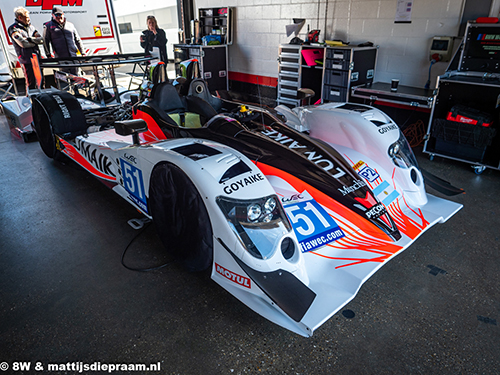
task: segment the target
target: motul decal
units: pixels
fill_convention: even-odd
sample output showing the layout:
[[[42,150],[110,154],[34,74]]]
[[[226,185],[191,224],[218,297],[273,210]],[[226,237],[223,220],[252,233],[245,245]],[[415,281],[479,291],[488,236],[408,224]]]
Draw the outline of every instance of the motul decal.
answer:
[[[251,280],[248,278],[237,274],[228,270],[221,266],[216,263],[216,271],[223,276],[229,280],[235,282],[235,283],[247,288],[251,288]]]
[[[273,129],[268,129],[260,133],[272,139],[277,142],[288,146],[288,148],[292,149],[304,156],[309,160],[313,162],[337,179],[345,175],[345,172],[340,168],[335,166],[332,161],[326,158],[322,155],[310,150],[304,145],[302,145],[293,139]],[[334,174],[334,172],[338,172]]]
[[[41,6],[42,11],[43,10],[51,10],[55,6],[77,6],[81,7],[83,4],[83,0],[26,0],[26,6],[28,7],[37,6]]]

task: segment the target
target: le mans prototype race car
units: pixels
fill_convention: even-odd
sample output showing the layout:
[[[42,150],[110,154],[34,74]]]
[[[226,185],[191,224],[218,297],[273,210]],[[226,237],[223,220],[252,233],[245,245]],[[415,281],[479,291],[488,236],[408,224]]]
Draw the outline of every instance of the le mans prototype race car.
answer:
[[[108,122],[91,133],[86,113],[74,97],[66,92],[43,93],[32,98],[34,126],[43,150],[50,158],[65,155],[98,178],[154,222],[158,234],[168,251],[189,270],[211,269],[211,278],[249,307],[269,320],[303,336],[311,336],[315,330],[352,299],[365,281],[387,261],[408,247],[425,231],[435,224],[445,222],[461,208],[459,204],[427,194],[424,187],[424,179],[410,147],[396,124],[380,110],[368,106],[348,103],[335,103],[295,108],[278,107],[276,111],[231,105],[209,95],[203,80],[193,80],[185,97],[170,83],[159,83],[154,86],[150,97],[133,105],[133,120]]]

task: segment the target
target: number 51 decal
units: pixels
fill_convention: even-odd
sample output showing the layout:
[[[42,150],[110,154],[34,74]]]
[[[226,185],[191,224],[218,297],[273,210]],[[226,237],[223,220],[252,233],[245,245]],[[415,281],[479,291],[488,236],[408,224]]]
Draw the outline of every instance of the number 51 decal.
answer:
[[[331,216],[314,200],[310,200],[292,204],[284,207],[287,214],[291,222],[302,249],[302,252],[307,252],[323,246],[329,243],[346,236]]]
[[[129,194],[129,198],[146,213],[148,212],[147,209],[146,199],[143,180],[142,171],[136,167],[127,162],[122,159],[120,159],[124,187]]]

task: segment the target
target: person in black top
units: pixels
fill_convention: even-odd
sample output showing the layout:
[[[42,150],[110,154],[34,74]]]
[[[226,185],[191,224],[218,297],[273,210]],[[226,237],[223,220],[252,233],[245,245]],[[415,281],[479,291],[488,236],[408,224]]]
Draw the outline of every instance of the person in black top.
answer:
[[[147,23],[148,29],[143,31],[140,39],[141,47],[144,48],[145,53],[148,54],[153,51],[153,47],[158,47],[160,54],[160,60],[167,64],[168,59],[166,45],[167,41],[166,34],[164,30],[158,27],[157,21],[154,16],[147,16]]]
[[[44,44],[45,52],[47,57],[51,57],[51,46],[53,50],[56,58],[73,57],[77,57],[78,50],[82,56],[85,56],[85,50],[80,37],[74,25],[65,19],[64,11],[59,7],[53,7],[52,12],[52,20],[45,23],[43,31]],[[69,68],[61,69],[62,70],[75,75],[77,74],[77,68],[73,67]]]
[[[34,54],[39,60],[41,56],[38,45],[43,43],[43,38],[31,23],[30,20],[29,11],[22,7],[17,7],[14,9],[15,23],[8,27],[8,33],[14,46],[19,61],[22,66],[25,77],[26,85],[26,92],[28,95],[28,89],[32,89],[37,88],[37,81],[33,65],[34,61]],[[37,67],[38,63],[37,61],[35,67],[41,81],[41,87],[43,87],[43,76],[40,69]]]

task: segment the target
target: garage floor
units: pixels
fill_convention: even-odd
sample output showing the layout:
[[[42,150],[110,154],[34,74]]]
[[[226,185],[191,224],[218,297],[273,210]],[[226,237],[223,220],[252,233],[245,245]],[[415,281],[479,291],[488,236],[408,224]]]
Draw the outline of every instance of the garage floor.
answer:
[[[465,207],[447,223],[430,229],[412,246],[387,264],[364,285],[355,299],[307,339],[280,328],[253,312],[208,278],[207,274],[190,274],[174,264],[155,272],[133,272],[122,266],[121,257],[125,248],[139,232],[128,226],[127,220],[142,217],[102,184],[72,163],[55,162],[44,156],[37,142],[25,143],[11,136],[5,118],[0,117],[0,369],[17,367],[21,361],[31,362],[31,374],[37,364],[45,369],[51,364],[95,363],[160,364],[162,370],[141,373],[184,374],[400,374],[498,374],[500,366],[500,171],[489,169],[479,176],[466,164],[438,158],[431,162],[425,155],[417,154],[422,167],[466,190],[467,194],[452,197]],[[124,262],[133,267],[148,267],[168,261],[151,225],[133,241]]]

